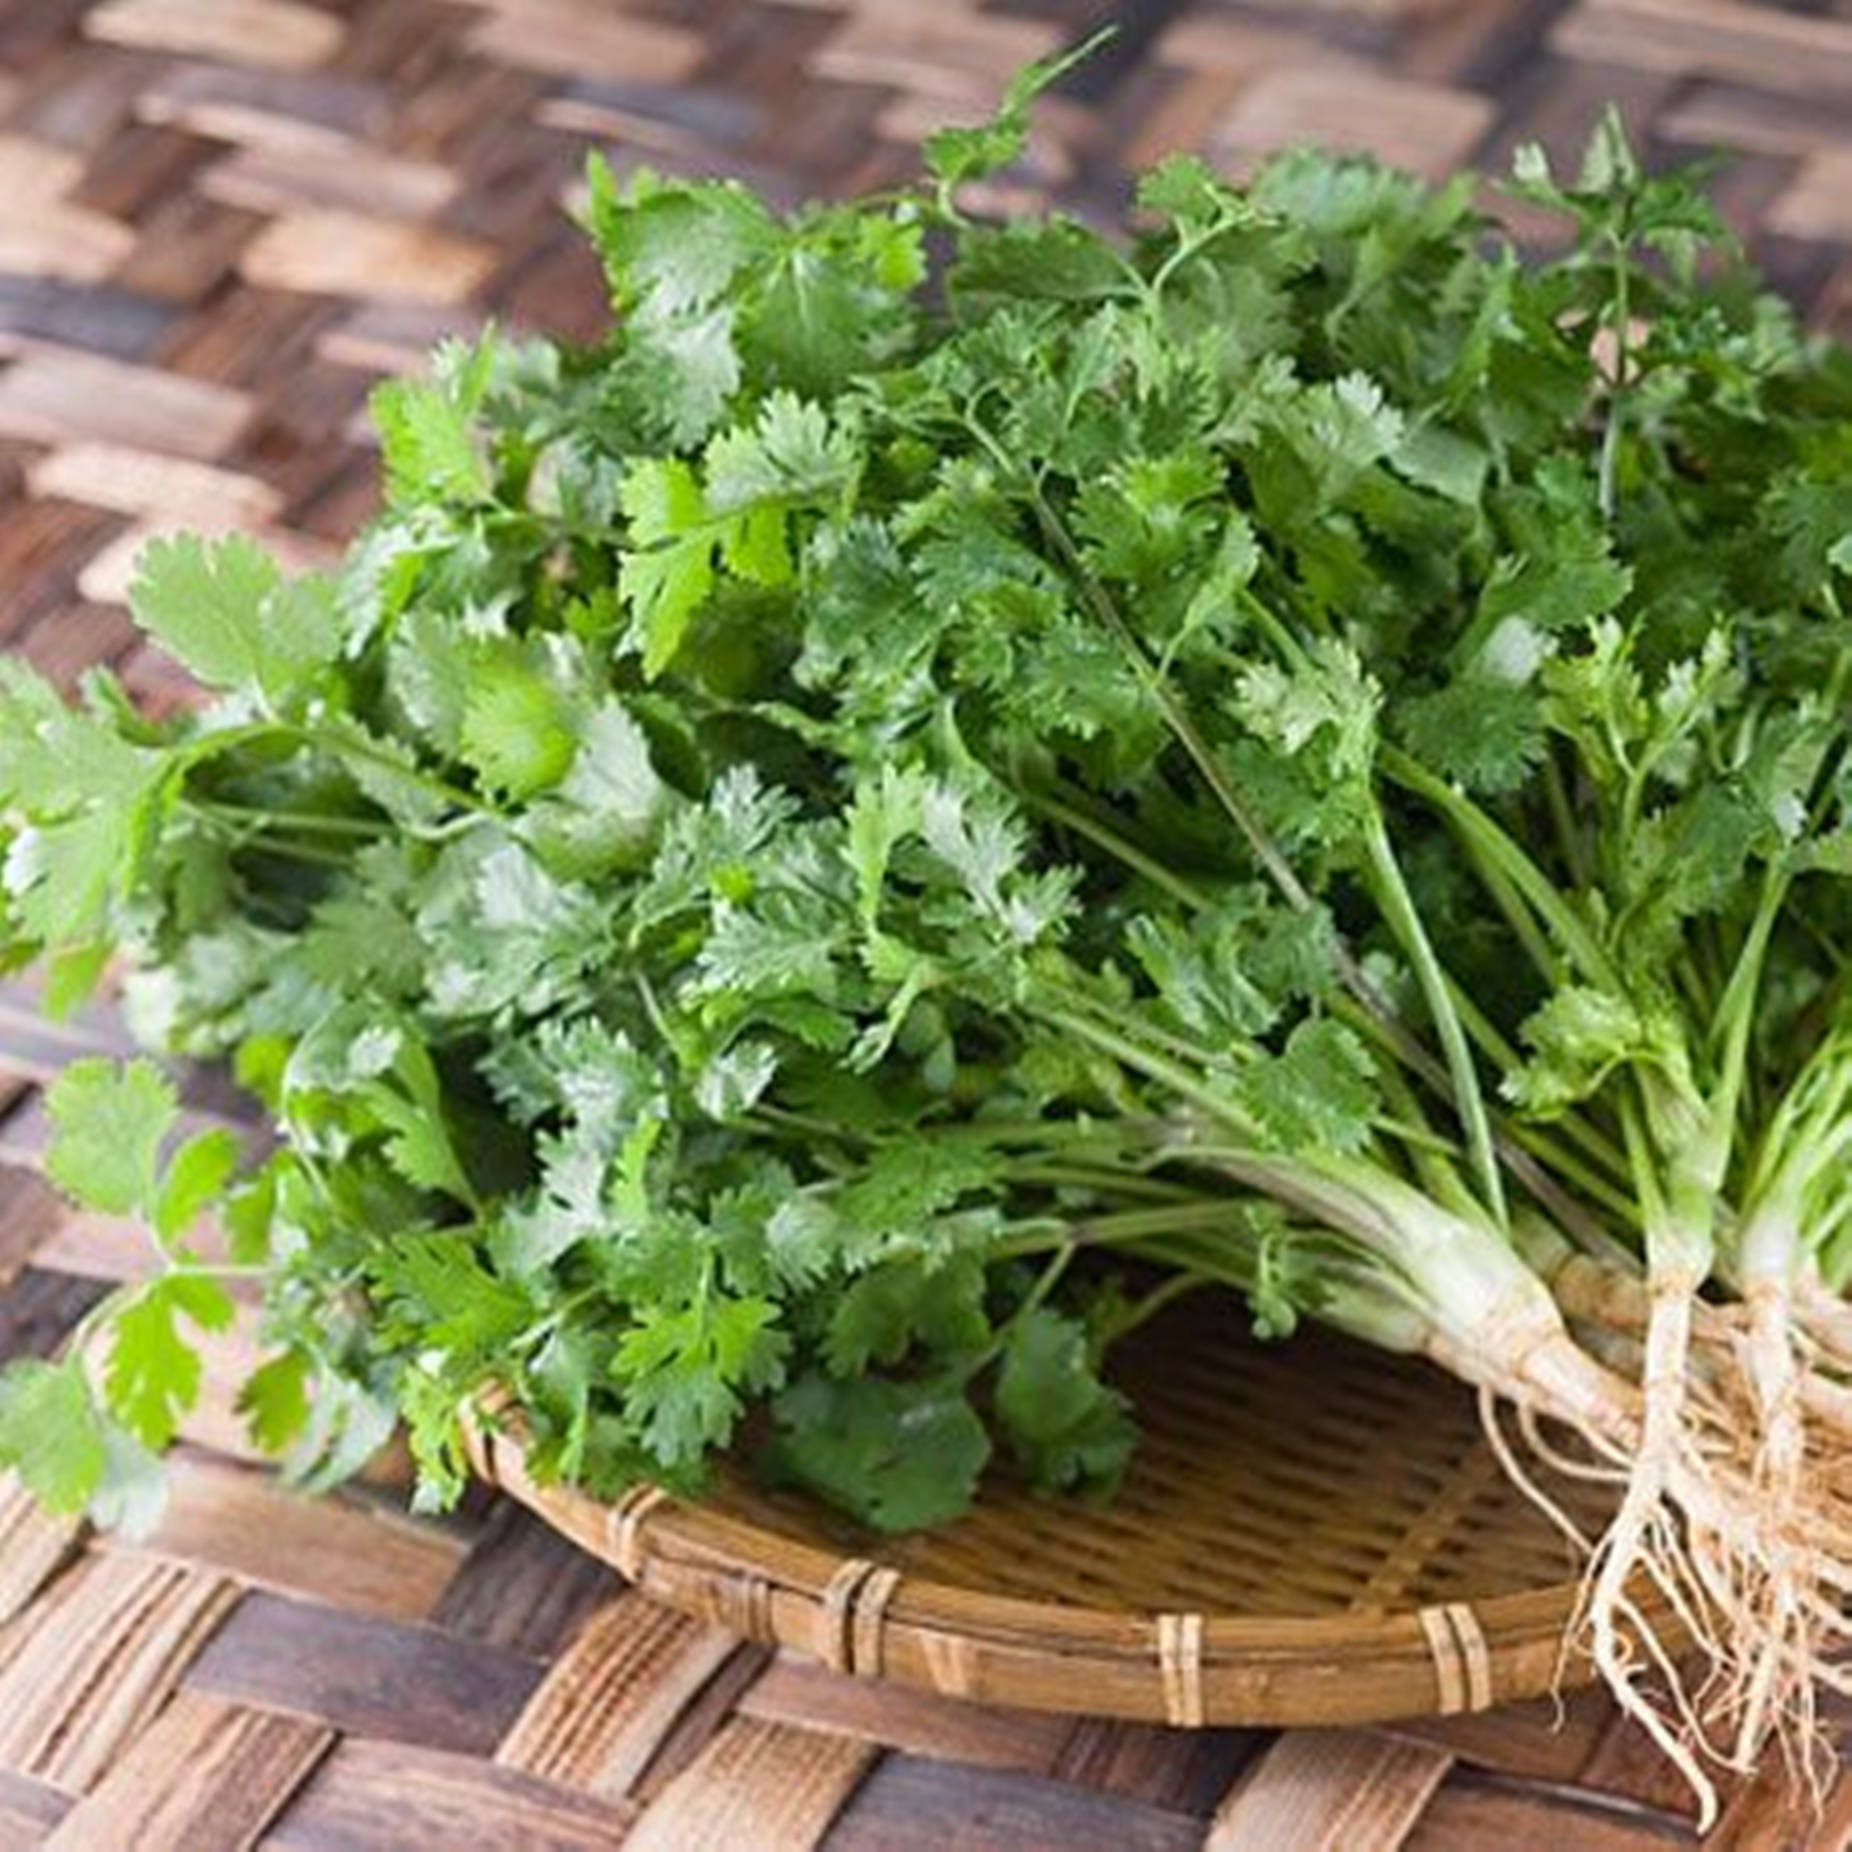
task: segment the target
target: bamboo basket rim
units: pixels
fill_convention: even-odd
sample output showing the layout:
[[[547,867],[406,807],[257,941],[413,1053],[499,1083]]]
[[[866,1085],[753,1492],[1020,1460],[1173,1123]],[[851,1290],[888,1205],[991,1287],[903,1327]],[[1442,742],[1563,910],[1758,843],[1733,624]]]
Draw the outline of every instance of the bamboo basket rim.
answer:
[[[844,1557],[647,1484],[611,1505],[572,1487],[537,1483],[527,1474],[521,1425],[504,1414],[502,1433],[475,1431],[471,1458],[484,1481],[515,1497],[570,1537],[595,1527],[610,1539],[597,1553],[634,1584],[644,1585],[653,1562],[679,1557],[690,1566],[764,1565],[758,1571],[783,1590],[820,1601],[842,1580],[844,1567],[879,1567],[872,1558]],[[927,1627],[960,1628],[1004,1646],[1034,1646],[1059,1633],[1090,1652],[1141,1660],[1148,1650],[1152,1624],[1165,1614],[1026,1600],[909,1573],[882,1607],[885,1620]],[[1341,1614],[1297,1616],[1202,1613],[1204,1648],[1247,1654],[1277,1650],[1292,1652],[1324,1642],[1354,1645],[1361,1629],[1375,1629],[1386,1645],[1431,1650],[1417,1615],[1433,1609],[1411,1608],[1384,1615]],[[1559,1638],[1577,1605],[1579,1583],[1566,1582],[1444,1607],[1470,1607],[1481,1620],[1496,1616],[1503,1632],[1541,1630]]]
[[[1587,1684],[1595,1672],[1573,1631],[1582,1595],[1580,1574],[1479,1596],[1301,1613],[1256,1613],[1156,1601],[1111,1607],[1073,1599],[1038,1600],[883,1561],[879,1539],[861,1553],[645,1484],[609,1504],[571,1485],[539,1483],[528,1470],[524,1424],[507,1406],[484,1405],[467,1425],[468,1449],[476,1472],[651,1597],[760,1643],[793,1649],[841,1672],[1014,1707],[1196,1727],[1380,1723],[1413,1716],[1474,1712]],[[1656,1630],[1673,1620],[1657,1590],[1641,1588],[1636,1596]]]

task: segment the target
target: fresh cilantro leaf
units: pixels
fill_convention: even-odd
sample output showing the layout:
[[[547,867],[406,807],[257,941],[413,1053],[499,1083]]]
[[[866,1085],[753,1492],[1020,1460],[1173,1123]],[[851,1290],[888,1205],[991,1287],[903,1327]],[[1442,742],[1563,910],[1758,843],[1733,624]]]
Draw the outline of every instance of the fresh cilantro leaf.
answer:
[[[968,1507],[991,1449],[984,1425],[959,1385],[924,1382],[903,1384],[872,1377],[850,1382],[810,1375],[783,1393],[774,1405],[779,1431],[767,1454],[771,1471],[797,1480],[881,1531],[906,1531],[947,1521]]]
[[[174,1249],[197,1220],[223,1198],[243,1155],[239,1139],[229,1128],[219,1127],[195,1135],[174,1151],[152,1199],[144,1198],[153,1228],[165,1247]]]
[[[251,539],[235,535],[212,544],[184,535],[151,541],[141,555],[129,597],[136,619],[151,638],[208,686],[221,689],[256,687],[271,701],[285,699],[310,674],[335,660],[343,644],[343,626],[331,584],[313,577],[286,582],[272,560]]]
[[[73,1515],[85,1508],[103,1480],[107,1459],[102,1427],[82,1368],[73,1358],[59,1363],[26,1360],[11,1362],[0,1374],[0,1465],[16,1471],[30,1493],[54,1513]]]
[[[123,877],[128,828],[134,816],[102,805],[68,819],[22,830],[7,848],[3,878],[19,927],[26,938],[41,945],[62,946],[89,941],[108,928],[112,900]]]
[[[182,1318],[208,1333],[225,1330],[232,1321],[235,1308],[221,1285],[203,1275],[171,1273],[135,1291],[110,1320],[111,1339],[104,1379],[108,1410],[141,1444],[158,1453],[174,1439],[181,1418],[197,1404],[202,1378],[202,1359],[178,1328]]]
[[[618,302],[625,305],[645,303],[663,315],[703,307],[721,297],[735,276],[767,251],[776,238],[775,225],[763,204],[740,184],[722,181],[687,184],[640,169],[621,190],[604,159],[595,155],[588,160],[588,227]]]
[[[1546,747],[1542,704],[1536,692],[1489,676],[1467,676],[1407,702],[1398,718],[1408,745],[1429,767],[1470,790],[1494,794],[1522,787],[1540,761]]]
[[[612,1367],[623,1384],[626,1409],[653,1455],[669,1467],[686,1466],[729,1438],[748,1394],[762,1393],[781,1379],[789,1341],[777,1327],[778,1310],[769,1300],[708,1295],[684,1307],[653,1306],[619,1342]]]
[[[1123,1469],[1135,1440],[1124,1399],[1097,1380],[1085,1330],[1078,1322],[1039,1306],[1012,1322],[996,1387],[996,1411],[1012,1448],[1039,1490],[1062,1492],[1083,1484],[1113,1484]]]
[[[551,799],[532,806],[527,841],[550,871],[568,879],[592,878],[644,863],[653,847],[673,794],[656,769],[647,735],[623,703],[613,698],[601,704],[581,724],[569,767]]]
[[[47,1175],[65,1192],[88,1207],[113,1215],[128,1215],[152,1208],[155,1202],[160,1149],[178,1118],[178,1099],[172,1084],[150,1063],[142,1060],[123,1065],[92,1056],[70,1064],[48,1090],[46,1103],[52,1129],[46,1157]]]
[[[564,699],[542,675],[516,661],[489,659],[472,671],[465,695],[459,731],[459,752],[488,788],[506,797],[524,800],[559,784],[575,757],[576,742]]]
[[[1008,82],[997,113],[989,123],[976,128],[945,128],[928,135],[921,149],[927,169],[946,191],[1005,167],[1021,155],[1027,139],[1029,104],[1110,39],[1115,28],[1104,28],[1078,47],[1024,67]]]
[[[492,475],[474,429],[498,352],[493,331],[486,332],[472,349],[452,340],[440,345],[434,358],[435,381],[390,380],[375,387],[368,403],[378,431],[391,499],[410,507],[425,501],[480,502],[488,497]]]
[[[533,1319],[532,1303],[522,1289],[497,1277],[481,1263],[470,1241],[454,1233],[398,1236],[374,1254],[369,1269],[379,1291],[388,1298],[390,1315],[410,1339],[445,1349],[453,1363],[459,1360],[495,1360]]]
[[[253,1441],[266,1452],[280,1456],[306,1430],[310,1417],[309,1387],[313,1364],[306,1351],[291,1347],[260,1365],[240,1388],[236,1409],[244,1418]]]
[[[1322,1150],[1343,1153],[1360,1149],[1368,1139],[1378,1100],[1370,1052],[1353,1031],[1330,1018],[1315,1018],[1295,1027],[1280,1054],[1265,1056],[1240,1076],[1238,1099],[1269,1147],[1284,1152]]]
[[[148,747],[123,737],[106,719],[71,708],[37,672],[16,657],[0,658],[0,800],[43,818],[67,815],[88,805],[113,806],[133,803],[160,774],[160,763]]]
[[[619,582],[622,595],[632,612],[646,676],[657,676],[676,657],[693,619],[713,588],[715,537],[698,480],[689,465],[679,460],[639,463],[626,478],[620,499],[632,533],[633,551],[627,552]]]
[[[823,1353],[832,1376],[857,1377],[874,1365],[889,1367],[903,1363],[916,1345],[942,1357],[979,1353],[991,1332],[985,1307],[986,1281],[984,1269],[974,1255],[954,1257],[923,1272],[910,1261],[877,1266],[851,1280],[839,1293],[830,1312]]]
[[[715,514],[726,515],[766,500],[813,501],[839,493],[852,479],[859,456],[849,434],[833,427],[825,410],[788,392],[776,392],[766,400],[755,423],[716,434],[703,453],[707,504]]]
[[[1572,985],[1557,992],[1525,1022],[1522,1035],[1534,1053],[1525,1066],[1506,1076],[1506,1093],[1533,1113],[1544,1118],[1591,1094],[1616,1067],[1651,1048],[1652,1039],[1647,1019],[1628,999],[1584,985]]]

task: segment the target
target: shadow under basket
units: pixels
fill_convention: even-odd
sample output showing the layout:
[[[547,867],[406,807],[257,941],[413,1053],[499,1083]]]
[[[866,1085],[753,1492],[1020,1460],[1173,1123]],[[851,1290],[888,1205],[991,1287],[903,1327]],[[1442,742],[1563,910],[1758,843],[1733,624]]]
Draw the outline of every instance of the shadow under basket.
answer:
[[[1578,1565],[1564,1536],[1513,1486],[1484,1438],[1473,1396],[1437,1369],[1315,1332],[1272,1346],[1252,1341],[1235,1301],[1201,1293],[1175,1307],[1116,1355],[1113,1377],[1132,1397],[1142,1437],[1121,1489],[1108,1501],[1037,1497],[999,1470],[966,1517],[934,1532],[892,1537],[870,1532],[819,1503],[729,1474],[698,1502],[640,1486],[613,1505],[528,1477],[516,1427],[475,1433],[476,1470],[652,1596],[751,1639],[793,1647],[843,1671],[999,1704],[1194,1726],[1343,1724],[1476,1710],[1588,1681],[1587,1660],[1563,1649],[1577,1609]],[[1549,1489],[1587,1527],[1601,1516],[1586,1487],[1552,1478]]]

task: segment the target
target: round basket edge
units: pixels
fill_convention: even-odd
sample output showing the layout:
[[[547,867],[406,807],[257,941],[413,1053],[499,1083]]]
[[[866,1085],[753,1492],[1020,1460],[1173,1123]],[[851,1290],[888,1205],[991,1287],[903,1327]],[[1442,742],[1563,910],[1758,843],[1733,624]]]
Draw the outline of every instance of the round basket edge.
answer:
[[[1586,1684],[1593,1670],[1571,1636],[1581,1588],[1574,1580],[1465,1602],[1393,1610],[1304,1616],[1139,1612],[1030,1601],[908,1575],[865,1557],[845,1557],[643,1485],[611,1505],[571,1486],[540,1484],[528,1473],[520,1419],[504,1406],[484,1409],[468,1426],[468,1449],[476,1473],[655,1599],[750,1639],[807,1653],[841,1672],[913,1685],[947,1696],[1069,1714],[1103,1715],[1182,1726],[1299,1727],[1473,1712]]]

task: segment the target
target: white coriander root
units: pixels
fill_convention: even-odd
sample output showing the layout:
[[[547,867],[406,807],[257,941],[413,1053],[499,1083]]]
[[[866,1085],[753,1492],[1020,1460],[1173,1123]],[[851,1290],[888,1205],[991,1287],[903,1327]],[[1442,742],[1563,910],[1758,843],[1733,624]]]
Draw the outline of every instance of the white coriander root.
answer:
[[[1661,1292],[1646,1323],[1637,1383],[1594,1359],[1560,1325],[1537,1318],[1522,1341],[1507,1323],[1497,1343],[1436,1340],[1429,1350],[1446,1368],[1479,1384],[1487,1433],[1513,1482],[1588,1555],[1577,1636],[1615,1699],[1680,1771],[1696,1798],[1702,1825],[1715,1819],[1717,1772],[1745,1768],[1773,1747],[1815,1781],[1821,1752],[1814,1693],[1845,1681],[1828,1654],[1847,1637],[1840,1599],[1852,1582],[1852,1509],[1830,1475],[1819,1474],[1805,1416],[1809,1372],[1793,1352],[1780,1299],[1759,1300],[1748,1321],[1694,1317],[1691,1294]],[[1620,1484],[1620,1503],[1604,1530],[1592,1537],[1536,1479],[1494,1416],[1500,1401],[1514,1408],[1525,1451],[1543,1467]],[[1744,1402],[1760,1411],[1745,1438]],[[1545,1425],[1565,1433],[1567,1444],[1545,1435]]]

